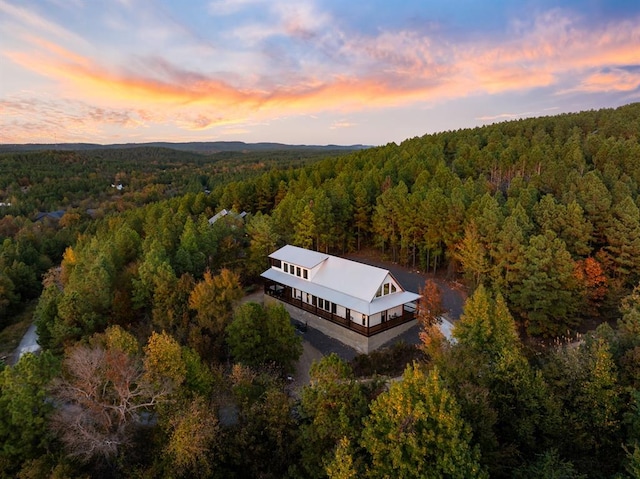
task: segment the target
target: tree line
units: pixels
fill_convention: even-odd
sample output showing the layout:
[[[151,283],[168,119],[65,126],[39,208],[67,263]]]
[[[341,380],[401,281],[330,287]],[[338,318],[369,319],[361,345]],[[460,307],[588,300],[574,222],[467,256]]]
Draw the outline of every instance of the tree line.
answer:
[[[210,193],[193,192],[110,213],[74,234],[73,242],[57,244],[63,261],[44,275],[36,319],[43,352],[4,369],[0,383],[2,418],[0,462],[8,477],[92,477],[387,477],[396,473],[404,477],[546,477],[552,472],[568,477],[634,477],[640,469],[637,420],[638,278],[640,227],[638,199],[640,104],[615,109],[525,120],[432,135],[284,169],[275,169],[211,186]],[[369,247],[405,265],[465,280],[471,296],[454,330],[455,344],[446,344],[433,327],[438,295],[432,284],[426,287],[421,311],[423,355],[393,384],[380,377],[357,378],[351,365],[333,355],[312,366],[310,384],[294,393],[285,378],[300,354],[300,342],[285,311],[237,301],[267,266],[267,255],[285,242],[337,254]],[[251,213],[243,221],[230,215],[210,225],[208,219],[222,207]],[[564,344],[560,337],[590,330],[580,342]]]
[[[95,224],[105,217],[173,197],[180,197],[188,193],[203,193],[210,216],[216,203],[206,199],[209,191],[218,185],[268,172],[267,175],[279,180],[290,167],[297,167],[324,157],[332,151],[299,150],[248,152],[221,152],[213,154],[198,154],[162,148],[140,147],[130,148],[78,151],[7,152],[0,154],[0,327],[8,326],[12,318],[27,302],[37,298],[41,290],[40,279],[53,264],[59,264],[66,247],[74,244],[79,234],[93,234]],[[46,216],[51,212],[56,212],[58,216]]]

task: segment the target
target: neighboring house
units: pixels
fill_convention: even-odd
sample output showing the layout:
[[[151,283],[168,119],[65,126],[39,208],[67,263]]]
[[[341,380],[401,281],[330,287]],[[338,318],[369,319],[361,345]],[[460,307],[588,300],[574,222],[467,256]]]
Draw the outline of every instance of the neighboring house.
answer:
[[[65,214],[65,210],[56,210],[58,211],[48,212],[39,212],[37,213],[35,218],[35,222],[46,220],[50,220],[57,221],[61,219],[64,215]]]
[[[238,214],[232,211],[230,211],[226,209],[222,209],[222,210],[208,220],[209,224],[212,225],[221,218],[231,214],[234,218],[242,220],[248,214],[244,211]]]
[[[269,255],[271,267],[261,275],[265,280],[265,301],[269,302],[277,300],[285,303],[293,318],[321,331],[362,352],[368,353],[405,331],[415,324],[415,302],[420,298],[418,294],[404,290],[389,271],[369,265],[298,247],[287,245]]]

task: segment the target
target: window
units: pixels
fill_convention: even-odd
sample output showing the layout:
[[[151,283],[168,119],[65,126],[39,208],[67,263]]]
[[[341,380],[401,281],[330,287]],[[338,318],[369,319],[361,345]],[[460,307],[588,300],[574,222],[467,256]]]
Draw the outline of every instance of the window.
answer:
[[[276,259],[272,259],[272,266],[277,268],[281,268],[282,267],[281,262],[281,260]]]
[[[387,283],[385,284],[384,285],[383,295],[385,295],[389,294],[389,286],[391,286]]]
[[[391,284],[391,293],[393,293],[397,292],[397,289],[395,285],[393,284]]]
[[[322,309],[329,312],[333,312],[334,306],[330,301],[322,299],[323,298],[318,298],[317,302],[318,300],[317,306]]]
[[[303,269],[303,277],[306,281],[308,278],[308,271],[307,269]]]
[[[289,267],[288,263],[284,263],[284,272],[287,273],[289,272],[289,268],[287,267]]]
[[[300,277],[301,275],[301,269],[300,267],[296,267],[296,276]]]

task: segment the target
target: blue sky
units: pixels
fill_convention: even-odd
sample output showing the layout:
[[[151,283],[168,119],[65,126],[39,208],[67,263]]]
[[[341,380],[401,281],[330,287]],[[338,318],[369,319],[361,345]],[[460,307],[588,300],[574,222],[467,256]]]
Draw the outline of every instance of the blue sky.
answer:
[[[640,100],[640,1],[469,1],[374,1],[216,0],[202,1],[104,0],[0,0],[0,143],[18,143],[188,141],[273,141],[294,144],[383,144],[433,132],[480,125],[498,121],[628,104]]]

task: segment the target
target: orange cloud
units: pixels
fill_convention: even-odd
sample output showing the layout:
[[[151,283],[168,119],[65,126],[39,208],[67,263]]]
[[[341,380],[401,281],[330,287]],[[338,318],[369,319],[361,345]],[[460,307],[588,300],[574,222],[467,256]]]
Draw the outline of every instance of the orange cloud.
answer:
[[[24,67],[60,81],[71,92],[82,92],[86,98],[102,98],[129,104],[211,108],[224,109],[220,114],[243,115],[264,113],[272,109],[299,110],[348,109],[397,105],[415,101],[428,101],[486,92],[491,93],[553,85],[562,74],[610,65],[640,64],[640,25],[632,22],[608,26],[602,31],[578,30],[567,26],[568,20],[559,17],[553,24],[539,22],[531,31],[505,45],[480,44],[451,46],[448,58],[446,45],[437,45],[433,40],[404,32],[396,34],[384,33],[369,42],[359,38],[345,47],[346,54],[362,56],[365,69],[337,76],[308,77],[298,84],[281,85],[266,91],[260,88],[235,86],[221,79],[179,69],[166,60],[145,60],[146,74],[108,67],[54,43],[40,38],[28,37],[29,42],[36,47],[35,52],[5,52],[7,56]],[[593,79],[589,88],[597,88],[599,84]]]
[[[640,72],[633,72],[620,69],[616,69],[604,72],[597,72],[587,77],[577,86],[570,91],[598,92],[609,91],[615,91],[626,92],[633,91],[640,88]]]
[[[485,41],[452,44],[412,32],[383,32],[375,37],[344,38],[334,44],[328,36],[320,37],[323,51],[328,51],[326,63],[301,61],[291,75],[276,63],[277,75],[252,71],[253,75],[206,74],[179,67],[166,58],[133,57],[135,64],[126,67],[110,64],[101,56],[92,57],[58,41],[81,46],[86,52],[87,42],[75,43],[68,32],[13,6],[10,14],[29,25],[44,25],[49,39],[22,33],[25,46],[0,53],[24,68],[56,81],[61,98],[77,99],[86,105],[72,115],[60,107],[51,108],[45,115],[53,125],[64,124],[81,133],[92,128],[99,131],[102,125],[120,125],[131,130],[153,124],[168,125],[195,132],[233,125],[235,130],[242,130],[247,124],[274,116],[335,110],[344,113],[363,109],[407,105],[415,102],[432,103],[468,96],[555,86],[562,92],[630,91],[640,87],[640,75],[620,67],[640,64],[640,21],[626,21],[594,29],[580,28],[557,12],[543,16],[529,28],[516,32],[509,42]],[[314,34],[329,20],[322,18],[316,26],[309,11],[302,10],[287,18],[286,28],[291,35],[304,39],[307,29]],[[38,122],[20,115],[18,106],[1,106],[12,109],[13,119],[0,123],[6,136],[23,124],[36,131]],[[0,11],[8,9],[7,4],[0,0]],[[332,127],[349,126],[338,122]],[[86,104],[94,105],[89,112]]]

